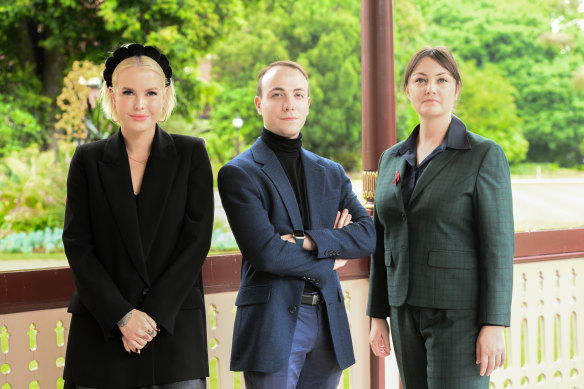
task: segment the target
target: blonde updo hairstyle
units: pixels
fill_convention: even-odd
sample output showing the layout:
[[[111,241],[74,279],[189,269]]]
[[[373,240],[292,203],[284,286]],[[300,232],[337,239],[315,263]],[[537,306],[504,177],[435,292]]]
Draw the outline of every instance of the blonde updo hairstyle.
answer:
[[[160,76],[160,86],[163,93],[163,113],[160,119],[160,123],[166,121],[170,116],[176,104],[176,94],[172,78],[166,87],[167,80],[163,70],[155,60],[145,55],[128,57],[120,62],[113,71],[112,80],[112,92],[117,86],[117,80],[121,71],[133,67],[142,67],[153,71]],[[110,87],[104,82],[100,92],[100,96],[102,104],[102,109],[109,119],[117,123],[118,119],[116,116],[114,100],[110,91]]]

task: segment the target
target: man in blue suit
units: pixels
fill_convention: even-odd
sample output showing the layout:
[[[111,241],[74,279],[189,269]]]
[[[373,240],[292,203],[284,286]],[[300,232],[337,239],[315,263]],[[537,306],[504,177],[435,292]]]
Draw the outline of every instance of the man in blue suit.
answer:
[[[258,75],[258,89],[255,105],[264,122],[263,134],[252,147],[224,166],[218,174],[219,192],[232,230],[242,254],[241,285],[236,301],[237,311],[232,345],[231,370],[244,372],[246,389],[315,388],[324,389],[337,387],[343,370],[354,363],[352,343],[342,290],[336,270],[352,258],[368,256],[375,248],[375,233],[371,218],[355,196],[349,179],[340,165],[316,155],[302,148],[302,129],[309,111],[310,98],[307,74],[301,66],[291,61],[277,61],[266,68]]]

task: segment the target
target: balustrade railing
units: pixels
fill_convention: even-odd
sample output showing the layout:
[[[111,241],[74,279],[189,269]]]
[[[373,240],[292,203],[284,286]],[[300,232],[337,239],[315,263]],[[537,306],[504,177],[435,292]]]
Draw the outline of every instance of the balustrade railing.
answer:
[[[516,233],[517,244],[515,266],[512,325],[506,332],[509,362],[492,376],[491,388],[584,388],[584,317],[584,229]],[[61,388],[69,315],[65,308],[74,288],[69,268],[0,273],[0,389],[41,388]],[[208,388],[244,388],[240,373],[229,372],[229,359],[234,316],[234,301],[239,284],[240,254],[209,256],[203,268],[205,286],[211,371]],[[365,315],[368,286],[369,262],[367,258],[349,262],[340,272],[352,334],[357,363],[346,371],[339,387],[356,389],[371,388],[399,388],[398,378],[392,369],[392,376],[384,377],[383,363],[371,356],[368,343],[369,320]]]

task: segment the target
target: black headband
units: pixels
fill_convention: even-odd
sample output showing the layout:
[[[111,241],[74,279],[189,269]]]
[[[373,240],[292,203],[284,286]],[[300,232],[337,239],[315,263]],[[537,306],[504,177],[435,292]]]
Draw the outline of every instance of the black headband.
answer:
[[[165,75],[166,79],[165,85],[169,87],[172,76],[172,69],[168,60],[167,57],[155,48],[151,46],[144,46],[140,44],[133,43],[119,48],[114,51],[112,56],[107,59],[105,63],[105,69],[103,73],[103,77],[108,87],[112,87],[112,76],[115,69],[119,64],[119,63],[128,58],[135,56],[148,56],[158,63]]]

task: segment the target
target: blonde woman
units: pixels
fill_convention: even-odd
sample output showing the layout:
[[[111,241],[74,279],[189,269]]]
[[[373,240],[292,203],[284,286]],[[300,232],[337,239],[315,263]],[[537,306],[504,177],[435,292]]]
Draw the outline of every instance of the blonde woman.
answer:
[[[151,46],[129,44],[118,48],[106,62],[102,92],[102,103],[105,113],[121,128],[108,139],[79,146],[71,162],[67,187],[67,200],[63,241],[76,286],[69,308],[72,315],[67,348],[64,377],[67,388],[152,388],[169,389],[204,388],[208,370],[204,300],[201,269],[210,246],[213,217],[213,188],[210,162],[202,139],[168,134],[158,124],[169,117],[176,103],[171,67],[167,57]]]

